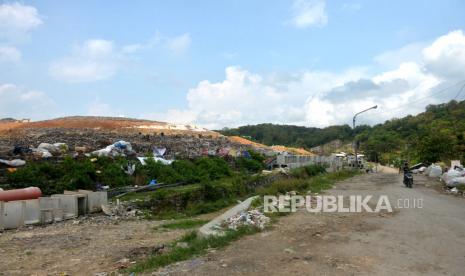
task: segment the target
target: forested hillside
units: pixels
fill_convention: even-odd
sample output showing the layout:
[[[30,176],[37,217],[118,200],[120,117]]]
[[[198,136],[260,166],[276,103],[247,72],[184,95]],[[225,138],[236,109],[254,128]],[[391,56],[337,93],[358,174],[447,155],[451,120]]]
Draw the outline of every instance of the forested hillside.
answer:
[[[233,129],[225,129],[219,132],[225,135],[236,135],[243,136],[267,145],[280,144],[284,145],[309,148],[327,143],[333,140],[352,141],[355,135],[359,142],[361,150],[365,152],[372,161],[378,160],[384,163],[397,162],[402,159],[407,159],[413,162],[425,162],[448,161],[452,159],[460,159],[465,162],[465,101],[458,102],[452,101],[445,104],[427,106],[426,111],[415,116],[409,116],[399,119],[393,119],[374,126],[358,126],[354,132],[348,125],[334,126],[323,128],[310,128],[299,126],[264,124],[252,126],[244,126]]]
[[[258,125],[249,125],[231,129],[224,129],[220,131],[222,134],[230,136],[242,136],[267,145],[284,145],[288,146],[309,148],[330,142],[331,140],[339,139],[344,141],[353,139],[353,131],[348,125],[332,126],[323,129],[317,128],[310,128],[301,126],[285,125],[263,124]]]
[[[446,104],[434,105],[430,105],[426,107],[426,111],[415,116],[408,116],[401,119],[393,119],[381,124],[366,129],[357,135],[357,139],[361,144],[361,149],[373,159],[377,157],[384,162],[392,161],[399,158],[408,159],[414,162],[425,162],[448,161],[452,159],[460,159],[465,162],[465,142],[464,138],[465,130],[465,101],[460,102],[452,101]]]

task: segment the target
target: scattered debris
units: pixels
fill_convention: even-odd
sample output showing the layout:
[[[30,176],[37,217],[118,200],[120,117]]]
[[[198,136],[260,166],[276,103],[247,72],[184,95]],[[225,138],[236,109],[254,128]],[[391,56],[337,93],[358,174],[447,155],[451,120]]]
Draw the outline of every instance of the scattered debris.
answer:
[[[132,206],[132,203],[128,202],[120,202],[118,198],[115,203],[110,202],[106,205],[101,206],[103,213],[115,219],[126,219],[133,218],[138,217],[136,216],[140,214],[140,211]]]
[[[241,226],[254,226],[262,230],[264,229],[266,225],[270,222],[270,219],[257,209],[252,209],[254,210],[244,211],[226,220],[223,224],[223,226],[229,229],[233,229],[234,230]]]

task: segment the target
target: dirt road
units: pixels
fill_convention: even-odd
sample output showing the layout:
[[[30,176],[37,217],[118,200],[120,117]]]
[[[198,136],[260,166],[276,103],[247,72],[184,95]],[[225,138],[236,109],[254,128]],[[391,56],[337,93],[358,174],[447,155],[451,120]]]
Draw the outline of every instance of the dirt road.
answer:
[[[387,195],[395,210],[393,213],[332,213],[312,214],[302,210],[294,214],[281,218],[272,230],[243,238],[225,249],[210,253],[206,256],[170,266],[153,273],[159,275],[325,275],[465,275],[465,198],[441,194],[431,187],[436,183],[422,176],[415,176],[416,185],[411,189],[403,188],[399,174],[378,173],[361,175],[337,184],[335,188],[327,193],[338,195]],[[403,205],[409,198],[410,205],[422,198],[423,208],[398,208],[398,198]]]

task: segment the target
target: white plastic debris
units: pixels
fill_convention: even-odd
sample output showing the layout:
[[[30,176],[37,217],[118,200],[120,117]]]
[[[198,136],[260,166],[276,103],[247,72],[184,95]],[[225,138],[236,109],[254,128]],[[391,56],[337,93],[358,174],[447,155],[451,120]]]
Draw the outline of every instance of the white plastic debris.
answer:
[[[109,146],[108,146],[103,149],[97,150],[87,155],[95,155],[99,157],[104,156],[108,157],[125,156],[129,154],[133,154],[134,152],[130,143],[125,141],[119,141]]]
[[[430,167],[428,176],[433,177],[440,177],[442,173],[442,168],[438,165],[434,164],[433,163]]]
[[[53,156],[49,151],[43,148],[34,148],[33,150],[32,148],[33,155],[40,158],[49,158]]]
[[[24,166],[26,163],[26,161],[19,159],[8,160],[0,159],[0,163],[6,164],[7,165],[11,167],[15,167]]]
[[[165,165],[170,165],[175,160],[167,160],[163,158],[159,157],[137,157],[137,158],[144,167],[146,164],[146,160],[151,159],[157,162],[160,162]]]
[[[226,220],[223,224],[223,226],[229,229],[233,229],[234,230],[241,226],[254,226],[258,228],[263,230],[268,223],[270,222],[270,218],[266,217],[263,213],[256,209],[253,210],[245,211],[238,214]]]
[[[60,154],[68,152],[69,149],[67,144],[63,143],[56,143],[52,144],[46,143],[41,143],[37,148],[37,149],[47,151],[52,154]]]
[[[463,179],[465,175],[465,173],[464,172],[452,169],[449,170],[449,171],[445,173],[441,176],[441,180],[449,187],[454,187],[460,184],[465,184],[465,183],[461,183],[464,181]]]

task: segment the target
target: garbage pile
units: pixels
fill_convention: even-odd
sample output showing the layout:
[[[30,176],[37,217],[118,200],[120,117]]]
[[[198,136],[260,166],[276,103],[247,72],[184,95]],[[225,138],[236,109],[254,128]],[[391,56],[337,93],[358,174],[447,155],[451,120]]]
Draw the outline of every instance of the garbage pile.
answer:
[[[104,214],[113,218],[117,220],[118,219],[126,219],[135,218],[142,213],[138,210],[139,209],[134,208],[133,204],[129,202],[121,202],[118,200],[115,202],[109,202],[108,204],[104,205],[101,206]]]
[[[440,179],[444,182],[447,187],[456,187],[459,185],[464,185],[465,183],[465,171],[463,168],[459,167],[455,167],[454,169],[451,169],[443,174],[442,175]]]
[[[270,218],[264,215],[263,213],[256,209],[244,211],[228,219],[221,225],[225,228],[235,230],[241,226],[254,226],[262,230],[264,229],[266,225],[270,222]]]
[[[430,177],[440,177],[442,174],[442,170],[441,166],[440,166],[436,164],[432,164],[427,168],[425,170],[425,174]]]

